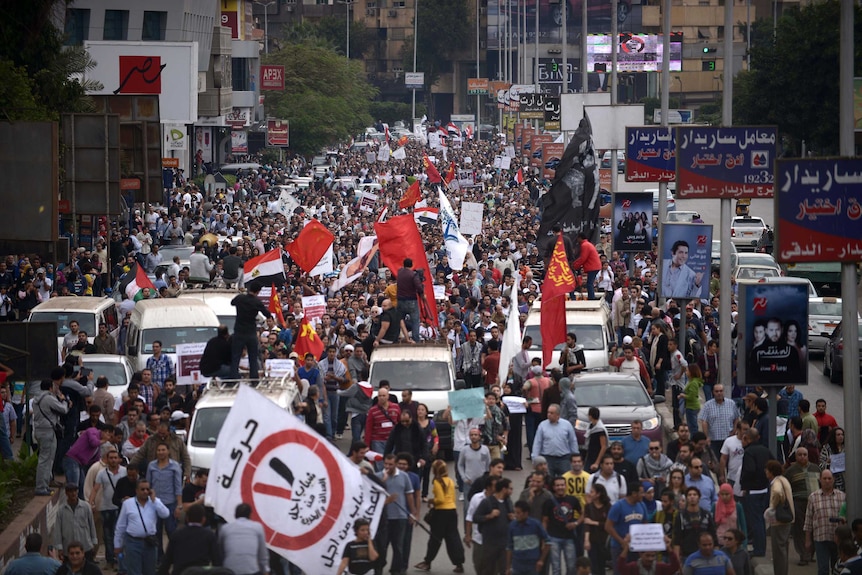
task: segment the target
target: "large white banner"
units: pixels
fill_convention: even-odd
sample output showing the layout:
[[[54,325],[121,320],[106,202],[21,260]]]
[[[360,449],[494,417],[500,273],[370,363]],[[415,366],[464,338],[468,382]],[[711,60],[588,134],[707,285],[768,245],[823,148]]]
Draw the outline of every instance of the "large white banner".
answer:
[[[484,204],[475,202],[461,202],[460,229],[462,234],[469,235],[477,235],[482,233],[483,214]]]
[[[348,285],[360,277],[377,252],[379,247],[377,237],[375,236],[367,236],[360,239],[357,251],[357,257],[353,259],[341,269],[339,277],[333,282],[332,289],[337,291]]]
[[[467,253],[470,249],[470,245],[461,233],[451,205],[448,199],[438,186],[439,196],[440,210],[439,214],[442,227],[443,235],[450,266],[453,270],[460,271],[463,267],[465,258]]]
[[[315,277],[327,274],[333,272],[333,259],[334,255],[333,244],[330,244],[326,252],[309,274],[311,277]]]
[[[252,519],[263,524],[268,547],[308,573],[323,575],[336,574],[345,545],[354,538],[352,526],[359,517],[371,521],[372,533],[376,532],[385,499],[385,492],[363,476],[360,470],[323,437],[251,388],[241,385],[234,403],[220,431],[204,499],[218,514],[232,522],[237,504],[246,503],[252,506]]]

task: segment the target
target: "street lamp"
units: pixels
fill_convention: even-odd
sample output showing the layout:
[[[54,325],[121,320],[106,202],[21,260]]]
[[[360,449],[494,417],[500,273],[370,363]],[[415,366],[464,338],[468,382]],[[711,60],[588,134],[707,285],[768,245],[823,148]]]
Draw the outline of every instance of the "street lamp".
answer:
[[[346,8],[346,49],[345,47],[347,61],[349,61],[350,55],[350,48],[349,44],[350,40],[350,11],[352,6],[357,0],[339,0],[339,3],[344,4]]]
[[[276,0],[270,0],[265,2],[257,0],[254,0],[254,3],[264,7],[264,14],[265,44],[265,54],[269,55],[268,30],[268,7],[271,5],[276,4]]]

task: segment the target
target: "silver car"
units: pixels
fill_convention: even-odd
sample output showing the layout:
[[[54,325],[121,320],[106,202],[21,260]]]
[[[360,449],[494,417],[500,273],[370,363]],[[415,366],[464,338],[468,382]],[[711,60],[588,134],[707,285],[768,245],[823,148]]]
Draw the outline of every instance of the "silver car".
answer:
[[[826,344],[834,330],[842,320],[842,299],[833,297],[810,297],[809,301],[808,324],[808,343],[809,353],[815,352],[822,353],[826,350]]]

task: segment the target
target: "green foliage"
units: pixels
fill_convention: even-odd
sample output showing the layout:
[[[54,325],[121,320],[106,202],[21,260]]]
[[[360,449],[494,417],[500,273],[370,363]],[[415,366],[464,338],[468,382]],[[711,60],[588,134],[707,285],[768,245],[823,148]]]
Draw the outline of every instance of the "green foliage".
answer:
[[[25,86],[18,80],[11,92],[18,94],[21,99],[17,106],[3,106],[6,100],[0,100],[0,108],[6,111],[10,119],[42,119],[42,114],[47,112],[51,119],[59,119],[59,114],[66,112],[83,112],[91,110],[91,102],[85,95],[86,88],[75,77],[94,65],[83,48],[63,49],[63,33],[53,25],[53,16],[56,10],[64,10],[70,0],[29,0],[25,2],[5,2],[2,22],[0,26],[0,61],[7,61],[24,70],[31,81],[26,86],[31,96],[21,93]],[[10,91],[5,91],[0,98],[8,97]],[[36,107],[28,106],[35,101]]]
[[[720,100],[717,100],[703,105],[696,111],[695,120],[698,123],[712,125],[721,125],[722,121],[722,105]]]
[[[653,97],[645,97],[639,101],[644,104],[644,109],[645,121],[652,124],[654,116],[654,111],[657,109],[661,109],[661,99]],[[669,109],[680,108],[679,100],[674,97],[669,97]]]
[[[369,112],[373,119],[380,119],[391,127],[396,121],[404,121],[408,126],[411,121],[411,104],[396,102],[382,102],[376,101],[370,103]],[[417,103],[417,113],[420,117],[424,111],[420,111]]]
[[[329,16],[323,18],[316,22],[305,22],[297,24],[285,29],[282,39],[283,44],[309,44],[329,48],[341,54],[345,54],[347,23],[344,18]],[[352,59],[360,59],[370,46],[374,38],[373,32],[367,29],[363,21],[352,21],[350,23],[350,54]]]
[[[36,469],[38,462],[38,455],[34,453],[26,455],[28,451],[23,445],[19,455],[23,459],[10,461],[6,460],[0,462],[0,519],[5,515],[14,501],[14,497],[18,489],[35,485]]]
[[[3,121],[43,121],[52,119],[51,113],[46,106],[36,100],[34,92],[36,87],[34,82],[29,78],[25,69],[17,66],[9,60],[0,60],[0,75],[4,80],[0,85],[0,108],[3,112]]]
[[[233,187],[237,179],[235,175],[229,174],[222,174],[227,183],[227,187]],[[204,184],[205,175],[199,175],[193,179],[193,183],[203,190]]]
[[[802,140],[806,141],[809,148],[822,155],[834,154],[838,151],[839,95],[839,79],[838,75],[840,3],[835,0],[807,4],[803,8],[787,10],[779,21],[774,39],[771,20],[758,20],[752,28],[751,70],[738,75],[734,83],[734,124],[776,124],[791,153],[799,154]],[[862,9],[857,5],[855,9],[855,37],[862,37]],[[854,58],[856,76],[862,71],[862,47],[856,42]]]
[[[289,120],[291,148],[294,152],[306,155],[313,154],[325,146],[347,138],[352,134],[360,132],[373,121],[369,113],[369,104],[376,94],[376,90],[366,81],[360,62],[347,60],[332,49],[323,47],[320,43],[303,42],[286,46],[268,58],[267,63],[284,65],[285,69],[285,91],[268,95],[265,104],[267,117]]]
[[[423,0],[418,3],[417,48],[417,72],[425,72],[425,83],[428,88],[437,82],[441,74],[450,70],[452,61],[456,59],[460,52],[470,47],[475,40],[475,20],[466,0]],[[403,50],[404,71],[413,71],[413,35],[405,39]]]

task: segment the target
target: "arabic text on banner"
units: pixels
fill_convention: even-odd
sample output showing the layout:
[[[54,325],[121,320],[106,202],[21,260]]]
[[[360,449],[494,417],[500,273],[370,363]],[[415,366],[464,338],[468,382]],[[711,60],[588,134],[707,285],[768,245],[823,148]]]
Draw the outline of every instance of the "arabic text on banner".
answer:
[[[206,502],[222,517],[233,518],[237,504],[248,503],[252,508],[252,519],[263,524],[267,546],[308,573],[323,575],[335,574],[345,545],[354,538],[352,527],[358,518],[371,520],[372,533],[376,532],[386,493],[363,476],[359,469],[324,438],[257,392],[242,384],[220,432],[206,489]]]
[[[198,385],[209,380],[200,373],[200,363],[206,344],[205,342],[197,343],[177,344],[176,348],[177,352],[177,366],[176,364],[177,385]]]
[[[321,295],[316,295],[312,296],[302,296],[302,306],[305,318],[307,318],[309,322],[316,325],[325,313],[326,307],[325,296]]]

